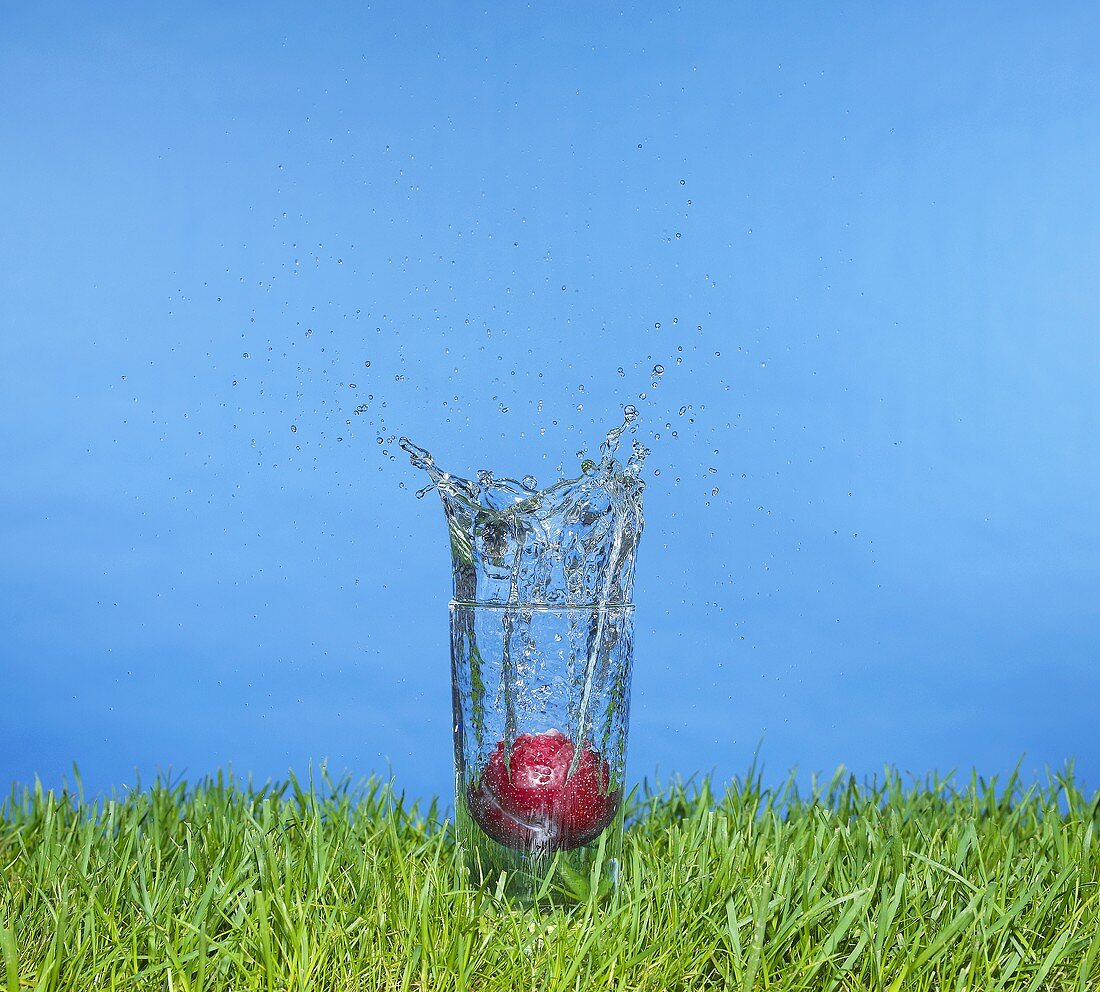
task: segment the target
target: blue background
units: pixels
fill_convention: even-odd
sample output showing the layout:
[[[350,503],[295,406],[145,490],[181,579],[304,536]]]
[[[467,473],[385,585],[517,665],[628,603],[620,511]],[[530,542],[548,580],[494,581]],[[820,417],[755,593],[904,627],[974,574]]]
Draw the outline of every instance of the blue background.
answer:
[[[442,513],[394,442],[406,433],[461,474],[483,467],[550,482],[636,403],[653,448],[638,572],[632,776],[743,772],[759,745],[768,780],[844,765],[863,777],[890,763],[910,772],[1042,773],[1074,756],[1086,783],[1100,787],[1100,303],[1100,16],[1093,5],[750,6],[719,3],[668,8],[569,3],[264,5],[45,5],[0,13],[0,437],[0,781],[61,783],[77,761],[88,789],[108,789],[167,769],[193,777],[225,765],[263,780],[327,760],[332,772],[391,774],[411,796],[449,795],[448,554]]]

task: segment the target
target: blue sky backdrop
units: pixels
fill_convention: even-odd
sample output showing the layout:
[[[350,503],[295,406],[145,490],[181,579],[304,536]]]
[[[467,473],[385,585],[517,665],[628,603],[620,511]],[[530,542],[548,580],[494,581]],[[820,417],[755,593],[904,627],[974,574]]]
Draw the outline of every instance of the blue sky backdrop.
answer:
[[[1087,784],[1100,787],[1100,63],[1100,15],[1093,4],[769,5],[535,4],[8,5],[0,15],[0,437],[0,781],[61,783],[77,762],[89,789],[109,789],[167,769],[193,777],[226,765],[263,780],[327,760],[333,772],[392,774],[412,796],[450,793],[449,556],[441,510],[394,443],[405,433],[463,474],[481,467],[549,482],[635,403],[652,445],[639,569],[631,776],[742,772],[759,744],[767,779],[820,770],[1005,773],[1021,759],[1028,777],[1073,758]]]

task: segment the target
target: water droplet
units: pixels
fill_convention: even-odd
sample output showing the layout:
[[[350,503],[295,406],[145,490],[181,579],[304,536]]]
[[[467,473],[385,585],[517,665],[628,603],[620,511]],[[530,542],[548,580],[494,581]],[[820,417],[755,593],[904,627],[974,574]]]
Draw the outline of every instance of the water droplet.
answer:
[[[663,365],[658,364],[653,367],[653,373],[655,376],[659,376],[663,374],[665,370]]]
[[[364,367],[366,368],[370,368],[372,363],[368,360],[364,362]]]
[[[654,323],[654,327],[655,325],[655,329],[660,329],[661,325],[659,321]]]
[[[632,404],[627,404],[624,408],[624,416],[629,421],[633,421],[637,416],[637,408]]]
[[[711,489],[712,496],[716,496],[720,493],[718,492],[720,491],[718,487],[715,487]]]
[[[687,410],[687,406],[682,406],[679,410],[678,412],[679,416],[683,416],[686,414]]]
[[[242,355],[243,360],[244,359],[248,359],[250,358],[250,354],[248,352],[244,352]]]
[[[292,433],[296,433],[297,431],[297,426],[292,424],[290,428],[290,429]]]
[[[532,491],[537,490],[538,486],[537,479],[532,475],[526,475],[521,480],[524,487]]]

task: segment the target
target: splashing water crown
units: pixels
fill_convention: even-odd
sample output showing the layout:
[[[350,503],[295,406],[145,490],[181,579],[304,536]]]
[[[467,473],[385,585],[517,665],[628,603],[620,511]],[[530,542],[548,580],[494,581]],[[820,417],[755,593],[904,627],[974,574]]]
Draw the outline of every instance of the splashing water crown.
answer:
[[[618,606],[631,604],[636,550],[643,526],[641,469],[649,450],[635,437],[632,441],[630,456],[624,465],[616,457],[624,433],[637,431],[638,411],[629,405],[624,408],[624,423],[610,430],[601,446],[599,463],[587,458],[581,464],[581,474],[539,489],[533,475],[519,480],[495,478],[490,471],[478,471],[476,482],[439,470],[431,453],[403,437],[399,441],[414,466],[427,472],[432,482],[416,494],[421,497],[434,488],[440,494],[450,532],[455,602],[520,606]]]

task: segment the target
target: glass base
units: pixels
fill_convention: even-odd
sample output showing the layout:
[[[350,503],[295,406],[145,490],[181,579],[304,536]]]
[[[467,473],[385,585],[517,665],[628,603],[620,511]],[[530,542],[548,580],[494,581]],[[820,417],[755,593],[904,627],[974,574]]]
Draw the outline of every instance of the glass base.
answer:
[[[566,850],[535,850],[510,848],[489,837],[469,814],[464,795],[456,798],[456,836],[459,854],[468,869],[471,883],[488,891],[498,898],[505,898],[524,906],[570,907],[593,900],[599,903],[617,890],[622,853],[624,823],[621,805],[610,824],[591,842]]]

